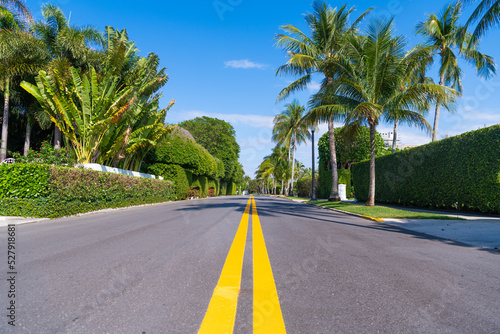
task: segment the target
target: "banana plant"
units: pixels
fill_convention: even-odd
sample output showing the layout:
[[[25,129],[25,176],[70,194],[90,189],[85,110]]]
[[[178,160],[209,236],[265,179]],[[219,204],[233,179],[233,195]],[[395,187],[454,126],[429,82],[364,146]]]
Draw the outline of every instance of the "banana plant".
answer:
[[[111,126],[118,123],[126,116],[137,97],[135,87],[118,85],[119,77],[111,75],[107,75],[100,79],[92,66],[87,74],[81,76],[75,68],[71,68],[71,79],[68,85],[63,84],[63,80],[57,70],[50,74],[41,70],[36,78],[36,86],[24,81],[20,86],[36,98],[45,112],[64,134],[73,147],[79,163],[94,163],[101,153],[99,147],[105,135]]]

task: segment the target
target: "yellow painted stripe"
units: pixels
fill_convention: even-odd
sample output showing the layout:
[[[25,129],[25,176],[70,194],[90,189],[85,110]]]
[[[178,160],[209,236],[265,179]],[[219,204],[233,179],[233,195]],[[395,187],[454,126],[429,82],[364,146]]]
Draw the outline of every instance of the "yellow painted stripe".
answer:
[[[214,291],[202,324],[198,333],[212,333],[229,334],[233,332],[237,307],[237,302],[240,289],[244,253],[248,228],[249,212],[252,199],[250,198],[247,204],[242,218],[221,273],[218,283]]]
[[[270,333],[277,334],[286,333],[285,326],[279,302],[279,300],[270,262],[267,251],[263,234],[256,207],[255,200],[252,196],[252,210],[253,252],[253,282],[254,286],[253,305],[253,333],[258,334],[263,333],[267,334]]]

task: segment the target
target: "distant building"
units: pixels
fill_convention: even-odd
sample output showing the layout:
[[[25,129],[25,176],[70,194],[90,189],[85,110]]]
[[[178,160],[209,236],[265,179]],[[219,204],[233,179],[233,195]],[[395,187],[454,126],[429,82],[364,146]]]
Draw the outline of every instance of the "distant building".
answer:
[[[393,143],[394,134],[391,130],[391,132],[388,132],[380,133],[384,141],[384,144],[386,148],[391,148]],[[400,137],[398,134],[396,142],[397,147],[399,147],[400,143]]]

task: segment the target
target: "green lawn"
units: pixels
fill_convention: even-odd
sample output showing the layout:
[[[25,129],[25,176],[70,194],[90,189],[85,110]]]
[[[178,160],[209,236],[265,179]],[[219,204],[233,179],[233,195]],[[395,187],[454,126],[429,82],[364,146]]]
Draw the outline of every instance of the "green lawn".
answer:
[[[372,217],[375,218],[390,218],[413,219],[430,219],[453,220],[464,220],[456,217],[432,213],[419,212],[409,211],[391,208],[380,205],[378,205],[371,207],[349,203],[341,202],[315,201],[309,201],[309,203],[354,213]]]

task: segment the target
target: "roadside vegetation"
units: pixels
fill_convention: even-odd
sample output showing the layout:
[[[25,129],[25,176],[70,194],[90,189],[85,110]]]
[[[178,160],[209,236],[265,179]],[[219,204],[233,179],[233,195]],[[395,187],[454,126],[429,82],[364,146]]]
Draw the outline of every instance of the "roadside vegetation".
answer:
[[[102,30],[89,26],[80,27],[69,24],[69,20],[58,6],[51,4],[41,5],[42,19],[33,20],[29,10],[23,1],[0,1],[0,92],[3,99],[2,129],[0,147],[0,163],[7,158],[14,158],[16,167],[2,167],[0,171],[2,214],[42,216],[58,216],[91,210],[107,206],[113,207],[128,204],[236,194],[246,187],[242,165],[238,162],[240,149],[235,139],[235,132],[231,125],[223,121],[206,117],[184,122],[180,125],[167,123],[166,114],[176,101],[162,105],[163,90],[169,80],[166,68],[161,66],[159,56],[152,51],[146,56],[141,56],[135,43],[129,39],[127,31],[107,26]],[[34,197],[19,196],[23,189],[9,189],[31,184],[33,180],[24,183],[13,179],[16,168],[31,170],[26,164],[64,165],[68,171],[64,177],[76,190],[89,188],[89,198],[73,198],[57,191],[43,192]],[[140,196],[131,198],[127,187],[112,187],[114,195],[99,193],[91,196],[100,187],[111,189],[109,184],[100,182],[93,183],[94,172],[71,168],[76,164],[94,163],[126,170],[149,173],[164,177],[165,181],[133,181],[121,176],[117,178],[125,184],[138,182]],[[58,183],[51,177],[47,187]],[[148,187],[157,194],[142,192]],[[50,166],[51,176],[58,169]],[[5,204],[11,209],[6,212]]]
[[[453,111],[462,94],[462,72],[457,59],[465,59],[477,72],[478,76],[487,79],[495,75],[496,67],[493,57],[480,52],[480,37],[500,22],[499,1],[481,1],[469,20],[462,24],[462,8],[473,1],[458,1],[452,4],[445,4],[439,13],[428,15],[425,20],[416,24],[416,34],[424,37],[424,43],[413,46],[409,44],[409,38],[397,34],[393,20],[378,20],[370,16],[372,9],[356,14],[354,7],[349,8],[345,5],[333,7],[324,1],[314,1],[312,11],[304,16],[310,31],[303,31],[292,25],[280,26],[284,33],[275,35],[276,46],[286,52],[287,62],[278,69],[276,75],[296,76],[295,80],[279,93],[277,100],[282,101],[297,91],[306,89],[316,75],[322,76],[321,88],[309,98],[307,107],[296,127],[302,126],[313,130],[319,123],[327,123],[329,130],[320,141],[319,196],[334,202],[339,202],[338,183],[347,184],[347,197],[353,196],[354,192],[365,200],[367,206],[374,206],[378,192],[375,185],[383,186],[386,181],[377,175],[386,171],[376,168],[376,158],[397,153],[396,145],[398,125],[405,124],[420,128],[432,137],[432,141],[437,141],[440,113],[442,109]],[[298,142],[276,140],[277,146],[269,156],[265,157],[256,174],[260,193],[288,194],[289,184],[298,184],[300,180],[293,172],[293,155],[287,152],[295,151]],[[391,150],[385,150],[377,131],[377,127],[381,121],[394,125],[394,139]],[[370,160],[363,165],[363,181],[358,177],[359,187],[351,188],[351,170],[354,165],[366,159]],[[275,121],[274,133],[279,133],[281,138],[294,138],[290,127],[284,127]],[[434,108],[434,123],[432,127],[424,116]],[[478,210],[481,201],[477,198],[468,206]],[[487,189],[499,187],[493,177],[488,184]],[[435,62],[439,64],[438,76],[430,71]],[[467,199],[456,196],[460,208],[468,208],[462,202]],[[450,207],[449,203],[438,203],[434,201],[429,205]],[[343,122],[343,128],[334,129],[334,122]],[[400,198],[401,203],[413,203],[410,198]],[[442,182],[438,182],[446,193],[445,176]],[[471,32],[471,24],[478,21],[477,27]],[[435,165],[436,170],[440,170],[444,165]],[[299,101],[294,100],[294,105],[299,105]],[[462,192],[469,191],[462,186]],[[364,29],[359,28],[362,22]]]
[[[309,201],[309,203],[321,206],[340,210],[380,219],[387,218],[410,219],[429,219],[452,220],[464,220],[460,218],[439,214],[422,212],[396,209],[388,207],[382,205],[372,206],[361,205],[345,202],[317,201]]]

